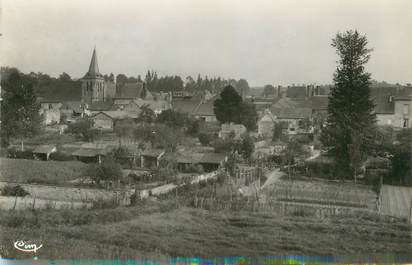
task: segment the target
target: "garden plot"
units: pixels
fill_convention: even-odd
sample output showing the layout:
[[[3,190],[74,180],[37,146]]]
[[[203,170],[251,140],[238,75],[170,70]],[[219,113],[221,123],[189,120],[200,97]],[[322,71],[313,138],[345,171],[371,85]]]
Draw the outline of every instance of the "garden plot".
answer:
[[[287,201],[325,205],[332,205],[349,207],[360,208],[371,210],[376,210],[376,204],[377,194],[373,191],[371,187],[363,185],[358,185],[351,183],[332,182],[322,181],[306,181],[298,180],[294,181],[286,180],[279,180],[276,184],[269,187],[262,194],[263,199],[274,199],[280,201]]]
[[[381,189],[380,198],[381,205],[380,212],[383,214],[398,217],[402,217],[410,219],[412,222],[412,214],[411,210],[412,204],[412,187],[403,187],[387,185],[383,185]]]
[[[56,201],[75,202],[90,202],[100,200],[107,200],[114,199],[122,196],[121,192],[98,189],[82,188],[62,187],[42,185],[24,184],[20,184],[21,187],[25,189],[29,193],[32,198],[48,200]],[[0,188],[1,188],[9,183],[4,182],[0,182]]]

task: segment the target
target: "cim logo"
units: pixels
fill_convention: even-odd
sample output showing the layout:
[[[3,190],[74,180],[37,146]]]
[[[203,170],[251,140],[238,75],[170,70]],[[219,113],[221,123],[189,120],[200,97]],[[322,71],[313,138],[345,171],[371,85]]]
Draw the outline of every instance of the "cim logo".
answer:
[[[42,244],[38,245],[32,242],[31,242],[20,240],[21,241],[17,241],[14,243],[14,247],[19,250],[25,252],[32,252],[36,253],[42,246]]]

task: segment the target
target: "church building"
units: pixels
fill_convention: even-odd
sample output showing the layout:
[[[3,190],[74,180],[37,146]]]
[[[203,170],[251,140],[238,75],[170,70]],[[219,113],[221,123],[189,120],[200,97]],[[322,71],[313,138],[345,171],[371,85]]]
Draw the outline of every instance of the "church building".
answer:
[[[90,64],[88,71],[82,79],[82,103],[87,104],[91,104],[95,102],[104,102],[109,101],[115,96],[116,88],[114,80],[105,80],[104,76],[99,72],[98,62],[97,57],[96,49],[94,48]]]

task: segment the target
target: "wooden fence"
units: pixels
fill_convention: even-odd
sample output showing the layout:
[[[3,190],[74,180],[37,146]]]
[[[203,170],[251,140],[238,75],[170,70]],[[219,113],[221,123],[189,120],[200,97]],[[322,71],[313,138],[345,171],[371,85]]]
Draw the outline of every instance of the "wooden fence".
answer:
[[[239,211],[268,212],[275,213],[281,215],[309,216],[324,217],[338,215],[346,215],[359,213],[363,212],[374,213],[375,211],[364,208],[356,207],[351,207],[335,205],[331,205],[307,203],[284,201],[271,200],[264,202],[253,200],[242,200],[224,201],[214,198],[194,198],[192,206],[208,210],[219,211],[223,210],[230,211]]]

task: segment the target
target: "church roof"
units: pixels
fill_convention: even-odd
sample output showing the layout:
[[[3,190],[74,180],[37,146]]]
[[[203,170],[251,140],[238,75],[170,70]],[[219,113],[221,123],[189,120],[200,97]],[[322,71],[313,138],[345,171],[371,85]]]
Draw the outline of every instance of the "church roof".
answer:
[[[98,77],[102,78],[103,77],[101,73],[99,71],[97,56],[96,49],[94,48],[90,64],[89,69],[84,78],[94,78]]]
[[[143,83],[139,82],[135,82],[137,83],[124,83],[123,85],[119,86],[116,92],[115,98],[118,99],[133,99],[140,98],[142,95],[144,88],[144,87]],[[146,95],[148,91],[149,90],[146,90]]]

